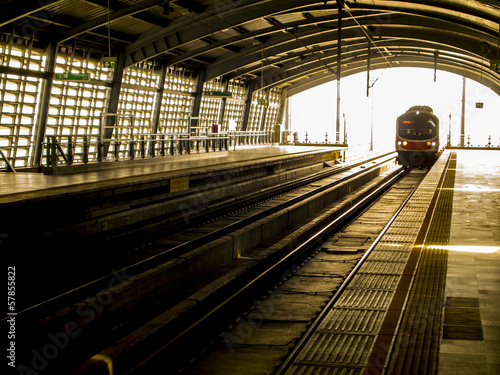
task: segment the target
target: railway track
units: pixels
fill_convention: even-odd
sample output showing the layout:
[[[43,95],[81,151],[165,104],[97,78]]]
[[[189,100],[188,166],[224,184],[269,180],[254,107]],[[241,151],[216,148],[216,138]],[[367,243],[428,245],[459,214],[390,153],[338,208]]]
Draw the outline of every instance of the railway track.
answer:
[[[286,216],[285,228],[301,225],[299,220],[309,215],[319,196],[324,204],[326,199],[333,201],[339,197],[339,190],[345,189],[343,194],[347,194],[380,173],[380,168],[389,168],[393,155],[385,156],[381,160],[373,161],[344,170],[328,171],[311,179],[302,179],[301,183],[287,184],[279,189],[270,189],[263,197],[247,196],[243,204],[248,207],[244,215],[240,212],[224,216],[224,210],[236,210],[237,206],[227,208],[228,204],[220,203],[217,211],[212,211],[211,218],[207,212],[191,222],[195,226],[173,236],[160,237],[150,243],[136,263],[37,306],[20,313],[18,319],[31,337],[30,342],[34,349],[47,346],[47,337],[65,331],[70,323],[74,323],[79,333],[70,348],[66,348],[55,365],[48,366],[47,372],[62,369],[67,370],[76,363],[109,345],[137,329],[165,309],[178,306],[180,301],[206,282],[200,275],[216,274],[222,263],[235,266],[245,263],[254,247],[265,246],[264,242],[280,232],[278,222]],[[212,257],[216,253],[225,253],[227,258],[208,261],[213,264],[198,266],[194,263],[200,262],[199,256]],[[260,226],[260,243],[248,243],[249,234],[255,229],[255,222]],[[242,276],[245,272],[239,271],[227,283],[237,285],[247,281],[248,276]],[[183,320],[199,314],[200,306],[190,309]],[[212,304],[215,297],[201,298],[199,305]],[[216,296],[227,292],[224,287],[217,287],[211,292]],[[179,269],[193,267],[181,276]],[[99,342],[97,346],[88,347],[88,341]],[[200,226],[208,218],[213,219],[208,225]],[[266,262],[256,262],[259,267],[246,267],[257,269]],[[231,241],[231,249],[226,248]],[[25,361],[30,361],[29,354]]]
[[[145,374],[156,368],[164,369],[169,373],[177,370],[184,375],[233,373],[260,374],[285,373],[289,365],[290,358],[279,367],[282,358],[292,351],[290,359],[294,354],[293,348],[300,348],[303,334],[316,328],[311,323],[321,315],[324,307],[338,296],[340,287],[349,280],[401,208],[423,176],[422,172],[414,171],[399,182],[362,213],[358,214],[348,225],[343,217],[339,219],[295,249],[295,253],[261,274],[201,319],[126,374]],[[193,342],[201,341],[206,331],[212,331],[212,335],[193,352]],[[220,321],[219,326],[226,324],[226,329],[218,332],[197,325],[217,326],[216,321]],[[335,233],[326,234],[338,225],[343,227]],[[228,317],[232,315],[232,323],[227,327]],[[211,314],[221,314],[223,318],[214,318]],[[242,294],[246,295],[246,303],[241,302]],[[233,307],[244,304],[245,310]]]
[[[84,249],[69,241],[61,257],[65,257],[69,248],[75,248],[84,255],[76,262],[60,262],[43,264],[44,258],[29,272],[33,277],[40,280],[39,284],[32,286],[38,288],[23,300],[23,310],[55,300],[72,302],[105,288],[115,277],[115,270],[127,269],[128,276],[136,274],[205,242],[245,225],[245,221],[231,218],[242,217],[242,211],[248,212],[247,222],[265,216],[267,212],[255,214],[251,213],[253,207],[266,202],[275,201],[274,209],[278,210],[289,203],[279,198],[291,192],[306,188],[317,181],[338,175],[374,161],[381,157],[390,157],[395,153],[388,153],[382,155],[360,158],[345,164],[325,167],[321,172],[308,175],[254,192],[250,192],[244,195],[215,201],[212,198],[223,183],[218,183],[215,189],[210,188],[197,193],[199,204],[188,205],[178,198],[180,205],[185,205],[184,214],[177,217],[173,217],[136,228],[124,227],[119,235],[115,234],[104,238],[96,238],[95,243],[85,243]],[[66,283],[60,283],[60,278],[67,278]],[[50,247],[52,243],[48,242],[45,246]],[[40,252],[34,251],[36,257]],[[54,291],[54,295],[47,292]]]

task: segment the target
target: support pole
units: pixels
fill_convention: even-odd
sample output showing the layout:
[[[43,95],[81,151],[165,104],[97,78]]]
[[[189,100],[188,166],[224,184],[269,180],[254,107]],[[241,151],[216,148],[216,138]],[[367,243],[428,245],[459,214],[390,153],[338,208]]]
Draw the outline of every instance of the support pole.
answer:
[[[344,5],[342,0],[337,0],[338,8],[338,29],[337,52],[337,103],[336,126],[336,143],[340,143],[340,119],[341,97],[341,54],[342,32],[342,10]]]
[[[437,64],[439,52],[437,51],[435,51],[434,54],[434,82],[436,82],[437,78]]]
[[[451,124],[452,116],[450,112],[449,117],[449,123],[448,136],[447,147],[451,147]]]
[[[374,92],[372,89],[371,96],[371,116],[370,135],[370,147],[369,151],[373,151],[373,143],[374,125]]]
[[[278,123],[284,123],[285,119],[284,117],[285,115],[285,104],[287,103],[288,97],[288,90],[286,87],[282,89],[282,94],[280,99],[280,103],[278,113],[277,120],[278,118]],[[273,128],[268,130],[273,131]]]
[[[252,102],[253,96],[253,94],[255,90],[255,82],[253,79],[249,84],[247,95],[244,112],[242,121],[241,128],[240,130],[245,131],[247,130],[248,121],[249,119]]]
[[[223,131],[222,130],[223,122],[225,113],[227,98],[225,98],[225,97],[221,99],[221,105],[218,120],[218,124],[220,125],[219,132]],[[229,81],[227,78],[224,83],[223,91],[229,91]]]
[[[33,160],[33,166],[40,166],[43,151],[43,147],[47,123],[53,77],[57,52],[57,42],[51,42],[48,46],[46,52],[46,70],[48,74],[47,79],[46,78],[42,84],[40,97],[39,114],[37,120],[34,149]]]
[[[367,79],[366,92],[366,96],[369,97],[370,93],[370,79],[371,59],[371,40],[368,40],[368,44],[367,51],[368,49],[367,56]]]
[[[283,125],[284,123],[284,130],[286,134],[289,134],[290,130],[290,117],[289,98],[287,98],[285,102],[285,111]]]
[[[123,73],[125,66],[125,58],[122,54],[117,58],[117,63],[114,72],[113,76],[112,85],[109,96],[108,106],[106,110],[106,113],[116,114],[118,109],[119,100],[121,88]],[[106,127],[102,139],[110,139],[113,133],[114,129],[112,127],[117,127],[118,117],[116,116],[106,116],[106,120],[105,125]],[[102,149],[102,158],[106,158],[110,146],[109,142],[104,142],[105,144],[101,145]]]
[[[196,90],[191,116],[192,120],[191,124],[187,125],[196,127],[199,126],[199,117],[201,105],[206,74],[204,69],[199,72],[198,76],[198,80]]]
[[[269,88],[265,90],[265,103],[262,112],[261,122],[260,126],[258,130],[263,131],[265,131],[265,123],[267,115],[267,111],[269,103],[270,91],[271,89]]]
[[[460,142],[460,146],[463,147],[465,146],[465,114],[466,94],[466,77],[463,77],[463,82],[462,103],[461,123]]]
[[[152,134],[156,134],[158,133],[161,108],[161,105],[163,97],[167,67],[167,66],[163,65],[161,70],[160,79],[156,101],[153,115]],[[155,149],[156,137],[157,136],[153,135],[153,138],[150,142],[149,151],[149,155],[155,157]]]

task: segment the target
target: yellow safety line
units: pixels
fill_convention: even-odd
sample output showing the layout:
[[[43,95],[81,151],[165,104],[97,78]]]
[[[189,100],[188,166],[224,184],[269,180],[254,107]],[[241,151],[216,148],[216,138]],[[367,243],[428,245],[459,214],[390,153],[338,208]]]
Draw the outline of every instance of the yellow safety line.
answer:
[[[98,354],[97,354],[93,356],[92,359],[105,362],[107,365],[109,375],[113,375],[113,371],[112,360],[110,357],[104,355]]]

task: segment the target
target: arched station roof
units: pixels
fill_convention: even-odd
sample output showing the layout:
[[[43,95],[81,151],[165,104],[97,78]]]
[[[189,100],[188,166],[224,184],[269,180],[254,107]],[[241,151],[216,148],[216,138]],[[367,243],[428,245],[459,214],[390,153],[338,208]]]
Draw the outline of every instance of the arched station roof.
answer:
[[[0,32],[26,35],[41,47],[51,42],[88,48],[103,56],[118,56],[128,66],[145,61],[153,61],[161,65],[183,65],[203,73],[205,81],[219,76],[229,79],[239,77],[255,81],[256,88],[267,87],[287,88],[288,96],[337,78],[339,14],[341,8],[341,77],[367,70],[368,60],[372,69],[403,66],[435,68],[459,74],[480,82],[500,94],[500,74],[490,69],[490,60],[499,58],[499,28],[500,2],[495,0],[426,0],[404,1],[378,0],[326,1],[306,0],[53,0],[23,1],[21,5],[19,0],[1,0]]]

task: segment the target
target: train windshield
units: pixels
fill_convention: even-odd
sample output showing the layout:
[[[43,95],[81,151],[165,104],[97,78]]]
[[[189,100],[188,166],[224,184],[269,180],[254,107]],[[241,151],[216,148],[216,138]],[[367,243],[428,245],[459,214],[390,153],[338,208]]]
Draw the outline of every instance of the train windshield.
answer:
[[[435,138],[437,135],[437,125],[433,117],[420,113],[419,115],[415,114],[411,114],[403,117],[399,119],[399,136],[404,139],[413,140],[422,140]]]

